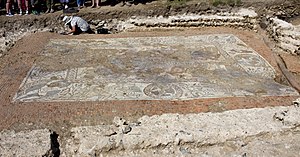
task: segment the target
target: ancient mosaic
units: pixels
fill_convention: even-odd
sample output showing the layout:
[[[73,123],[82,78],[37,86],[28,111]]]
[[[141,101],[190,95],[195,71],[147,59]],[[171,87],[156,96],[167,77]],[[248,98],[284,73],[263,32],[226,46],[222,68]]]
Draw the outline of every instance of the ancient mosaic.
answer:
[[[204,98],[248,96],[267,96],[298,95],[297,91],[291,87],[280,84],[274,81],[275,73],[274,69],[257,53],[234,35],[228,34],[220,34],[216,35],[184,36],[150,37],[118,38],[94,39],[85,40],[77,39],[55,39],[50,41],[41,54],[40,58],[28,73],[14,99],[16,101],[94,101],[117,100],[184,100]]]

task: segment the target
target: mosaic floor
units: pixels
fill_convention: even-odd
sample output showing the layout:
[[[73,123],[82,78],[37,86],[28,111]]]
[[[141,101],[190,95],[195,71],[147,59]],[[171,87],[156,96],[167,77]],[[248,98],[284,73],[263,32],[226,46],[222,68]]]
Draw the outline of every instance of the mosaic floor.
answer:
[[[204,98],[245,96],[271,96],[298,95],[297,91],[291,87],[279,84],[274,81],[275,72],[273,68],[257,53],[235,36],[230,34],[223,34],[221,35],[183,36],[157,37],[146,37],[79,40],[80,39],[59,39],[51,40],[41,55],[41,60],[36,62],[21,85],[19,90],[14,98],[14,101],[94,101],[117,100],[184,100]]]

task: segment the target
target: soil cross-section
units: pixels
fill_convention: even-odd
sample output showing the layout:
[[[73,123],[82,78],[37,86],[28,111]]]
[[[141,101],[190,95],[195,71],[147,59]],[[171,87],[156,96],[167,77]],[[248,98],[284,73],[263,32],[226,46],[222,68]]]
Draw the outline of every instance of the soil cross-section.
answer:
[[[41,55],[41,59],[37,62],[28,73],[14,99],[16,101],[93,101],[116,100],[187,100],[191,99],[225,97],[246,96],[275,96],[298,95],[297,91],[291,87],[280,84],[274,81],[275,73],[274,69],[257,53],[234,35],[228,34],[220,34],[216,35],[182,36],[154,37],[115,38],[105,39],[59,39],[51,40]]]

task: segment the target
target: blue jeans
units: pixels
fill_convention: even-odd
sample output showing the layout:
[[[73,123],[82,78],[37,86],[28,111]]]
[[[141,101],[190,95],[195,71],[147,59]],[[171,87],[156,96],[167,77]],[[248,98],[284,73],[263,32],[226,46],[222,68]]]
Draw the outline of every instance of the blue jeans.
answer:
[[[77,0],[77,5],[79,6],[83,6],[85,2],[85,0]]]
[[[69,0],[59,0],[61,1],[59,2],[64,4],[65,3],[69,3]]]

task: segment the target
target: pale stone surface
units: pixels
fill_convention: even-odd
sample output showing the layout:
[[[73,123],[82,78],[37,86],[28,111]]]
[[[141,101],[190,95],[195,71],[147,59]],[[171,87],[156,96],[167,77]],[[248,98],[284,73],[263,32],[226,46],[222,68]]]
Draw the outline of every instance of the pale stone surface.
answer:
[[[200,154],[210,156],[246,154],[252,156],[266,156],[273,155],[277,156],[284,153],[285,149],[293,150],[292,154],[297,156],[298,144],[299,140],[295,139],[300,136],[298,130],[291,131],[300,124],[300,107],[289,106],[291,107],[279,107],[256,109],[244,109],[231,111],[227,111],[222,113],[206,113],[182,115],[176,114],[166,114],[159,116],[145,116],[139,119],[138,122],[127,124],[133,129],[129,132],[125,134],[119,130],[116,126],[103,125],[97,126],[78,127],[71,129],[71,138],[67,140],[67,144],[65,150],[64,156],[99,156],[104,155],[137,156],[147,155],[156,156],[159,154],[169,155],[181,153],[188,155]],[[281,132],[286,132],[281,137]],[[274,145],[279,146],[274,149]],[[287,139],[294,137],[294,139]],[[253,150],[258,149],[258,151]]]
[[[276,27],[276,29],[285,30],[289,30],[293,31],[294,30],[294,26],[292,24],[285,21],[281,20],[277,18],[271,18],[270,20],[273,22]]]
[[[267,30],[272,38],[276,41],[277,41],[277,46],[283,50],[284,51],[292,54],[296,54],[299,55],[300,53],[300,29],[296,26],[292,25],[292,24],[277,18],[273,18],[269,17],[269,25],[267,29]]]
[[[258,16],[256,12],[254,10],[245,8],[241,8],[236,14],[244,17],[252,17],[253,18]]]
[[[299,46],[300,48],[300,40],[294,39],[287,36],[282,37],[284,36],[278,38],[280,39],[277,39],[281,42],[289,44],[294,46],[298,48]]]
[[[201,12],[197,14],[193,13],[181,14],[170,16],[165,17],[163,16],[150,16],[146,17],[142,16],[134,16],[128,19],[123,21],[119,21],[115,19],[106,21],[94,20],[91,21],[92,27],[99,28],[103,27],[107,28],[111,28],[117,32],[124,31],[130,31],[138,29],[143,29],[151,27],[157,28],[182,27],[191,27],[214,26],[224,26],[238,28],[256,30],[257,26],[257,13],[252,9],[246,8],[242,8],[238,10],[235,10],[209,13],[207,12]]]
[[[12,131],[1,131],[0,134],[0,156],[7,157],[20,156],[41,157],[41,156],[46,154],[51,148],[50,134],[49,130],[45,129],[41,130],[25,131],[18,132]]]
[[[226,156],[233,157],[231,156],[244,157],[256,157],[261,156],[270,157],[268,156],[276,157],[280,157],[287,156],[292,157],[300,155],[300,135],[299,130],[296,132],[278,133],[272,134],[268,134],[260,136],[250,137],[246,139],[236,139],[219,144],[208,146],[197,147],[191,146],[180,146],[161,149],[140,150],[130,151],[121,151],[114,153],[108,154],[105,156],[110,156],[135,157],[146,157],[177,156],[183,156],[192,157],[196,156],[205,157],[213,157]]]
[[[17,101],[92,101],[115,100],[185,100],[201,98],[230,97],[239,96],[269,96],[298,95],[298,92],[292,88],[278,83],[273,80],[275,76],[275,71],[266,60],[265,60],[256,52],[235,36],[230,34],[215,34],[214,35],[184,36],[152,37],[119,38],[88,40],[51,40],[42,55],[42,61],[38,62],[28,73],[14,99]]]
[[[214,14],[188,14],[178,15],[166,17],[158,16],[160,17],[151,17],[145,18],[141,17],[137,18],[132,18],[128,20],[129,21],[122,24],[127,27],[122,28],[124,29],[135,29],[137,25],[138,26],[155,27],[175,27],[177,26],[182,27],[213,26],[224,26],[241,27],[251,29],[255,28],[257,15],[255,11],[250,9],[243,8],[237,11],[227,12],[222,12]],[[127,23],[129,24],[124,24]]]

